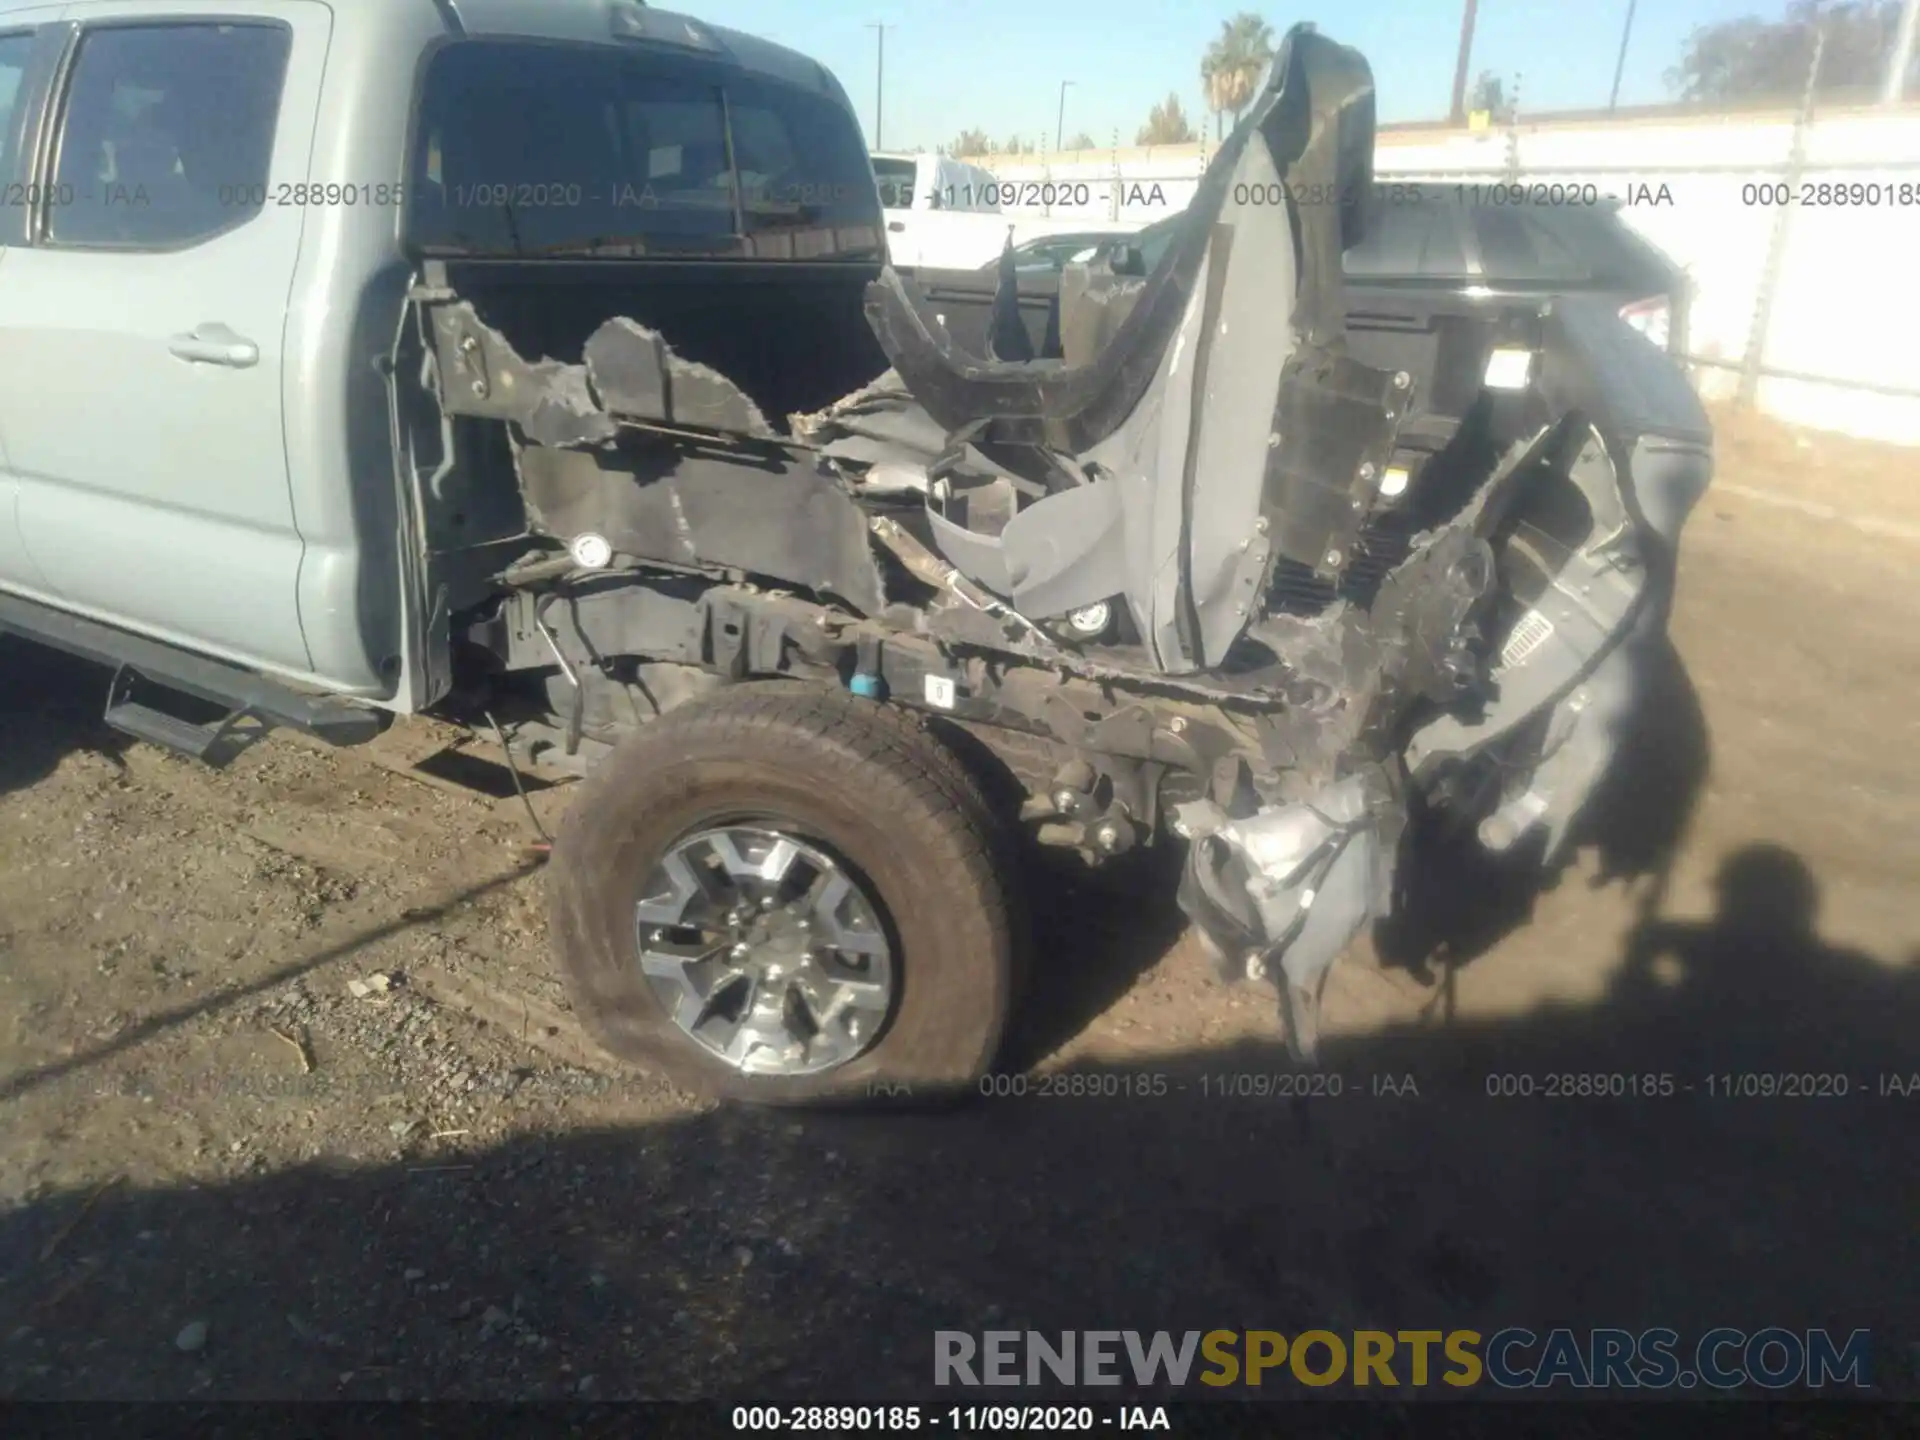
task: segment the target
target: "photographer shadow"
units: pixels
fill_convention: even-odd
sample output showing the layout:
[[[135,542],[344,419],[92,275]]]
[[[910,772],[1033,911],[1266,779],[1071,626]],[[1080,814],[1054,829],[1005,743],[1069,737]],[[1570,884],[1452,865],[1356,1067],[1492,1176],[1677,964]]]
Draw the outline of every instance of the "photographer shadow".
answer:
[[[1690,829],[1710,770],[1711,745],[1703,706],[1676,647],[1662,634],[1646,643],[1639,701],[1619,736],[1613,758],[1575,821],[1561,852],[1551,864],[1542,864],[1542,839],[1530,837],[1505,856],[1486,851],[1471,828],[1451,829],[1435,814],[1416,815],[1405,847],[1406,863],[1395,911],[1375,926],[1372,943],[1382,963],[1433,984],[1436,969],[1452,971],[1479,958],[1532,920],[1539,897],[1558,886],[1583,849],[1592,855],[1591,888],[1626,885],[1643,917],[1657,914],[1667,892],[1674,864]]]

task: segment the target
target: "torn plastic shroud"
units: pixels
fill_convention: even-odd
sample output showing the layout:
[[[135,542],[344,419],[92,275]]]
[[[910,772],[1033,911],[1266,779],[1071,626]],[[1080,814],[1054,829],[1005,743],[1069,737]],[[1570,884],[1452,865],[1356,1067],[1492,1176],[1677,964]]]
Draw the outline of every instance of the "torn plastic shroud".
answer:
[[[1109,341],[1081,364],[994,361],[962,353],[914,307],[899,276],[888,270],[868,291],[868,315],[907,392],[950,437],[943,464],[959,487],[984,453],[1053,491],[1017,509],[1003,500],[982,525],[935,502],[930,513],[939,547],[959,569],[1027,614],[1049,616],[1123,595],[1157,669],[1179,675],[1218,666],[1259,606],[1276,557],[1337,575],[1379,497],[1377,487],[1410,397],[1404,379],[1356,362],[1346,351],[1341,253],[1363,234],[1374,126],[1371,74],[1363,57],[1300,26],[1289,32],[1251,112],[1207,169],[1180,232]]]

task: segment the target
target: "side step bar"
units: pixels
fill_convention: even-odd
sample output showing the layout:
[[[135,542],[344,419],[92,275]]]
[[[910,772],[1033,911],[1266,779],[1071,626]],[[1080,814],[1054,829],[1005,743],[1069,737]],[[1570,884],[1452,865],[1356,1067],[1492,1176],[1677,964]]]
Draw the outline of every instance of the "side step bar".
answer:
[[[117,670],[110,685],[104,720],[108,726],[131,736],[180,753],[220,769],[266,732],[267,720],[246,708],[230,710],[217,721],[197,722],[133,698],[136,688],[145,677],[124,665]],[[147,689],[160,689],[149,680]]]
[[[0,594],[0,631],[12,630],[24,637],[115,668],[104,719],[112,728],[218,766],[225,763],[274,725],[297,729],[341,747],[369,742],[386,728],[388,717],[383,711],[328,695],[306,693],[256,673],[9,595]],[[165,703],[165,691],[222,710],[224,718],[206,724],[171,713]]]

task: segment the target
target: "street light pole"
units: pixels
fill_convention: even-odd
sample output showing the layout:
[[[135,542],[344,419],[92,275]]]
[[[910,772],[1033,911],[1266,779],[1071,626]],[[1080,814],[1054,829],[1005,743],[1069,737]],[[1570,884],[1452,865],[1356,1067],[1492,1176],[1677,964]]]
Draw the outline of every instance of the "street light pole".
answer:
[[[1451,103],[1451,122],[1456,125],[1465,124],[1468,72],[1477,6],[1477,0],[1466,0]]]
[[[1616,107],[1636,7],[1637,0],[1629,0],[1615,72],[1608,107],[1610,114]]]
[[[874,149],[883,149],[882,135],[884,86],[884,35],[886,30],[895,27],[871,21],[866,28],[875,28],[877,37],[877,60]]]
[[[1074,82],[1067,80],[1062,80],[1060,88],[1059,103],[1057,112],[1055,154],[1059,153],[1063,146],[1063,134],[1064,106],[1067,90]]]

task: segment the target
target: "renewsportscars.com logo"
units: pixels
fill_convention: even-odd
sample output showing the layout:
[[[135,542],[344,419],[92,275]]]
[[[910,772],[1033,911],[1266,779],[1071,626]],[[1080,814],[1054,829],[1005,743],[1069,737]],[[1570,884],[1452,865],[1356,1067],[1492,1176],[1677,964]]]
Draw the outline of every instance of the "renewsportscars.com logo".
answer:
[[[1504,1389],[1693,1389],[1869,1387],[1869,1331],[1856,1329],[1840,1340],[1824,1329],[1711,1329],[1689,1343],[1672,1328],[1533,1331],[1513,1326],[1486,1335],[1472,1330],[1304,1331],[1292,1335],[1266,1330],[1021,1332],[1017,1330],[934,1332],[934,1383],[943,1387],[1108,1386],[1259,1387],[1263,1384],[1379,1388],[1495,1386]]]

